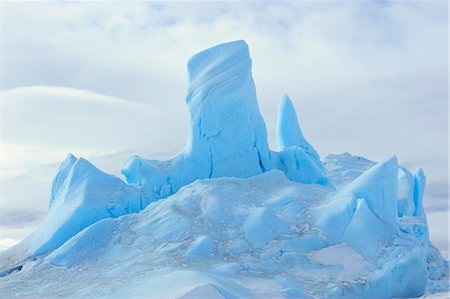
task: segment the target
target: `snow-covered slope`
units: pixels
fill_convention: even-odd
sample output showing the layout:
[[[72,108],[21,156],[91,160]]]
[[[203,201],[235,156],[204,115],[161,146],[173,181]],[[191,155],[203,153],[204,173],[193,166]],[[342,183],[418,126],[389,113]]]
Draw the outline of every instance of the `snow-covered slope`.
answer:
[[[6,298],[47,297],[249,298],[375,298],[412,297],[448,289],[448,264],[428,240],[428,228],[422,204],[425,182],[424,172],[420,170],[414,175],[399,165],[395,156],[379,164],[350,154],[330,155],[322,161],[316,151],[303,136],[292,102],[286,95],[280,102],[278,130],[279,152],[268,149],[265,125],[259,112],[251,70],[251,61],[246,43],[238,41],[217,46],[194,55],[188,64],[190,86],[186,100],[191,116],[191,136],[185,149],[167,162],[132,157],[123,171],[127,182],[100,171],[86,160],[68,155],[53,182],[48,216],[35,232],[14,247],[0,254],[0,295]]]

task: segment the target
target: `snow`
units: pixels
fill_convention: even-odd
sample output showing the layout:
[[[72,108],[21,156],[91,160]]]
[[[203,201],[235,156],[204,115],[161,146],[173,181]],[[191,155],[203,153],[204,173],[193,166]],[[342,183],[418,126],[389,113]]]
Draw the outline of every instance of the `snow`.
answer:
[[[287,221],[276,215],[267,207],[258,207],[256,208],[250,208],[246,219],[243,226],[243,230],[246,240],[254,247],[264,247],[267,241],[273,239],[288,230],[290,225]]]
[[[116,297],[193,298],[362,298],[383,298],[419,296],[448,289],[448,264],[429,240],[428,226],[423,207],[425,176],[420,168],[414,176],[393,157],[379,164],[347,153],[327,156],[323,162],[301,132],[293,104],[286,95],[281,101],[278,128],[280,151],[271,151],[268,147],[265,125],[258,108],[248,47],[244,41],[236,41],[208,49],[192,57],[188,64],[190,86],[186,99],[191,118],[191,135],[186,148],[171,159],[162,161],[131,157],[123,171],[126,181],[103,172],[84,159],[70,155],[62,163],[52,185],[48,215],[39,228],[22,242],[0,254],[0,293],[9,298],[37,297],[106,298]]]
[[[59,266],[63,266],[67,267],[77,263],[88,262],[94,254],[98,254],[98,250],[101,250],[103,246],[107,244],[108,240],[113,232],[115,222],[110,218],[106,219],[103,219],[99,221],[94,225],[88,227],[72,238],[54,251],[45,258],[46,262]]]
[[[342,268],[337,279],[341,281],[349,281],[349,282],[365,278],[374,270],[374,266],[369,263],[356,251],[351,247],[343,243],[334,246],[330,246],[319,250],[310,252],[307,255],[313,263],[332,266],[337,265]]]
[[[193,242],[191,244],[186,252],[184,256],[186,260],[192,260],[205,258],[214,253],[215,249],[215,247],[214,242],[210,236],[206,235],[201,235]]]
[[[195,299],[202,298],[221,299],[226,299],[226,298],[217,287],[211,284],[205,284],[194,288],[187,293],[183,295],[180,299]]]

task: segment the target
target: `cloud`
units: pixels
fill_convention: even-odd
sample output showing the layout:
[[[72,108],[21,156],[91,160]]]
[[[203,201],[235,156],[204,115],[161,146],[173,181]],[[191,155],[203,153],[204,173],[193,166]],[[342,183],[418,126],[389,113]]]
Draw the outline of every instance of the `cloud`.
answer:
[[[5,239],[0,239],[0,253],[3,250],[8,249],[8,248],[13,246],[19,242],[21,240],[18,240],[10,238],[3,238]]]
[[[36,145],[44,145],[48,147],[55,147],[116,150],[126,148],[149,145],[160,146],[165,142],[181,139],[177,132],[181,131],[178,125],[166,121],[170,113],[170,109],[127,101],[114,97],[102,95],[94,92],[69,88],[36,86],[11,89],[3,92],[3,115],[4,141],[17,144]]]
[[[37,213],[36,210],[19,210],[21,211],[16,211],[8,213],[0,222],[0,226],[1,225],[5,227],[14,226],[22,226],[35,225],[39,224],[39,222],[43,217],[47,213],[43,213],[44,215],[41,215],[41,213]]]

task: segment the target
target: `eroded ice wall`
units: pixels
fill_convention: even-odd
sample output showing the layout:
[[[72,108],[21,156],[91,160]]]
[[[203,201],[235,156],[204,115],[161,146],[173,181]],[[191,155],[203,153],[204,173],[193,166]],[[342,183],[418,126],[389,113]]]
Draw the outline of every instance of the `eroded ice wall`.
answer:
[[[281,102],[278,136],[282,143],[280,152],[269,151],[266,128],[258,106],[255,88],[251,72],[252,64],[247,44],[241,40],[219,45],[196,54],[188,61],[189,87],[186,100],[190,115],[190,134],[186,148],[169,161],[146,160],[136,156],[130,159],[123,172],[128,182],[140,188],[145,203],[164,198],[176,192],[182,187],[198,179],[221,177],[250,177],[270,170],[274,168],[282,170],[292,181],[325,185],[329,182],[324,167],[318,154],[303,136],[299,126],[295,110],[289,98],[285,97]]]

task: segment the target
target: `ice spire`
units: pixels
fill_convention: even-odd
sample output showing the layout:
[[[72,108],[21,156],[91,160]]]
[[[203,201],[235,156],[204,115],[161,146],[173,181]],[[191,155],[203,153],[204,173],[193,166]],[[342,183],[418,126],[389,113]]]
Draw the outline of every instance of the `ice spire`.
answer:
[[[277,133],[278,138],[279,150],[285,150],[289,148],[294,146],[299,147],[304,150],[307,155],[314,161],[319,169],[324,170],[324,168],[319,155],[315,149],[312,146],[304,137],[299,124],[295,108],[291,100],[288,95],[284,95],[281,100],[279,104],[278,114]]]
[[[293,103],[287,95],[284,95],[279,104],[278,115],[277,132],[279,152],[272,154],[274,167],[279,169],[286,173],[289,179],[303,183],[312,183],[326,185],[328,181],[324,165],[321,161],[320,157],[316,151],[304,137],[301,130]]]
[[[310,145],[305,139],[300,128],[296,112],[292,102],[288,96],[289,95],[284,95],[281,100],[278,107],[278,115],[277,132],[279,151],[283,150],[293,146],[300,146],[306,144]]]
[[[271,164],[265,125],[259,110],[256,95],[256,91],[251,72],[252,63],[247,45],[244,40],[240,40],[219,45],[203,51],[193,56],[188,63],[189,81],[190,85],[186,99],[191,118],[191,130],[190,139],[184,155],[197,169],[199,165],[206,165],[207,173],[200,176],[204,177],[210,177],[231,176],[246,177],[258,174],[270,169]]]
[[[378,163],[360,176],[338,193],[339,197],[351,196],[355,198],[364,198],[372,212],[382,221],[395,227],[398,226],[397,212],[398,170],[397,156],[394,156],[384,162]]]

